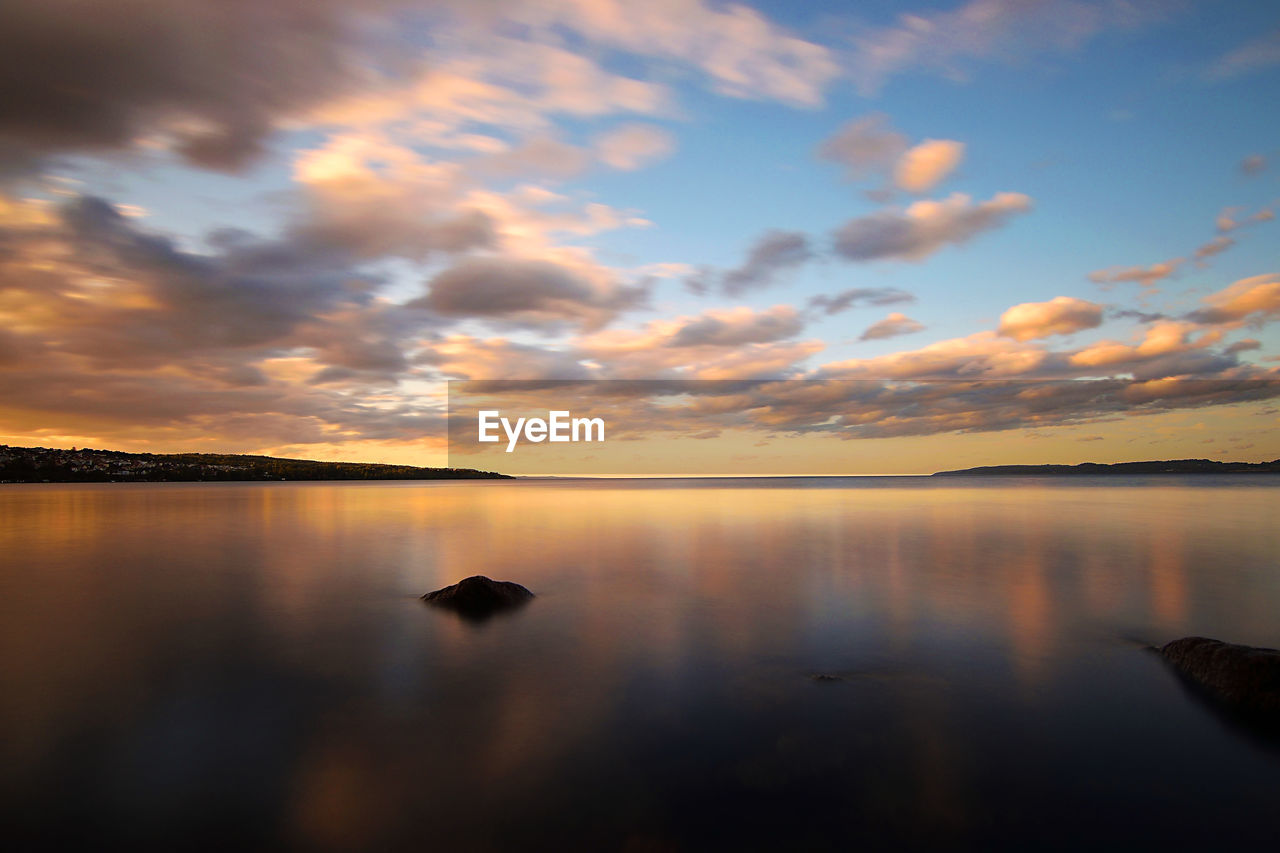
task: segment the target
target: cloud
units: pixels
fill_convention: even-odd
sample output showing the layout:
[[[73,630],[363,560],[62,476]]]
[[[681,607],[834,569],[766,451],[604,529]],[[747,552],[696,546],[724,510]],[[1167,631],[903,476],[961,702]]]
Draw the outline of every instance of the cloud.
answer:
[[[1245,321],[1261,321],[1280,316],[1280,274],[1266,274],[1240,280],[1226,288],[1204,298],[1205,307],[1187,314],[1187,319],[1197,323],[1216,324],[1227,324]]]
[[[1196,248],[1190,258],[1200,266],[1204,266],[1207,259],[1222,253],[1234,246],[1236,241],[1226,234],[1248,225],[1269,221],[1276,217],[1270,208],[1264,208],[1242,219],[1243,207],[1228,207],[1221,210],[1214,223],[1220,235]],[[1101,286],[1122,282],[1134,282],[1149,290],[1154,290],[1161,280],[1173,277],[1186,262],[1185,258],[1178,257],[1148,266],[1123,266],[1094,271],[1087,277]]]
[[[388,141],[381,133],[349,133],[333,135],[321,146],[300,154],[295,162],[296,212],[287,229],[292,241],[323,251],[344,251],[363,261],[392,256],[418,262],[434,261],[442,254],[454,255],[480,250],[526,258],[538,258],[576,269],[588,278],[604,279],[612,275],[595,263],[589,249],[559,244],[566,237],[585,237],[613,229],[646,227],[651,224],[633,211],[621,210],[597,202],[581,203],[541,186],[522,183],[504,192],[482,188],[462,164],[432,159],[411,148]]]
[[[33,369],[0,372],[0,388],[5,392],[5,426],[19,433],[91,435],[114,444],[143,442],[144,448],[171,446],[238,452],[272,443],[299,445],[361,441],[422,441],[424,436],[443,434],[443,415],[418,401],[385,397],[379,406],[366,405],[339,390],[300,383],[280,382],[235,385],[194,370],[139,371],[112,369],[95,371],[92,382],[86,382],[83,371],[66,358],[55,358]]]
[[[39,343],[27,340],[26,336],[22,335],[0,328],[0,366],[16,365],[24,359],[35,355],[39,348]]]
[[[395,256],[422,261],[437,253],[459,252],[492,246],[497,240],[495,219],[466,200],[467,187],[459,169],[452,163],[426,160],[416,152],[370,135],[344,134],[330,138],[322,147],[301,153],[294,165],[294,177],[299,186],[301,213],[289,227],[295,240],[319,251],[345,251],[361,259]]]
[[[1223,55],[1206,70],[1205,75],[1207,79],[1214,81],[1223,81],[1252,74],[1280,63],[1280,29],[1245,43]]]
[[[1031,210],[1031,198],[1020,193],[999,193],[989,200],[974,204],[968,195],[956,193],[941,201],[917,201],[902,211],[890,210],[851,220],[834,233],[834,247],[837,254],[850,261],[889,259],[912,261],[923,259],[947,245],[963,244],[983,232],[1001,227],[1013,217]]]
[[[677,375],[683,378],[715,380],[726,380],[768,378],[783,378],[796,375],[800,364],[825,348],[821,340],[806,340],[753,344],[732,348],[723,348],[715,355],[705,358],[700,358],[684,366]],[[631,375],[646,378],[662,374],[647,368],[634,371]]]
[[[804,324],[798,313],[788,306],[777,306],[762,312],[753,312],[750,308],[741,307],[724,311],[711,311],[680,326],[665,345],[679,347],[702,346],[737,346],[754,343],[763,343],[792,337],[802,332]]]
[[[642,305],[648,297],[645,287],[594,281],[574,271],[546,261],[504,258],[475,258],[466,260],[434,276],[426,295],[410,303],[411,307],[425,308],[444,316],[482,318],[535,327],[580,326],[587,329],[599,328],[612,320],[619,312]]]
[[[540,349],[510,342],[462,345],[467,336],[440,337],[441,330],[464,319],[476,319],[548,330],[563,326],[593,330],[644,300],[648,286],[623,284],[571,247],[543,247],[559,261],[505,256],[465,257],[436,277],[428,294],[411,306],[396,304],[380,291],[387,282],[362,266],[383,257],[361,241],[320,241],[307,210],[277,239],[266,240],[244,230],[223,229],[205,237],[206,252],[189,251],[100,199],[78,198],[60,206],[0,199],[0,290],[5,317],[22,317],[22,331],[0,333],[0,389],[8,425],[24,432],[52,423],[75,435],[118,436],[144,425],[153,441],[185,444],[214,434],[232,447],[416,440],[442,425],[419,388],[406,383],[442,376],[590,376],[598,373],[572,344]],[[800,331],[795,309],[782,306],[754,317],[711,314],[668,336],[675,368],[730,375],[736,368],[775,376],[822,347],[818,342],[770,344]],[[340,178],[360,175],[363,158],[308,162],[306,189],[322,189],[324,198],[341,204]],[[413,158],[378,177],[389,192],[424,163]],[[506,198],[515,211],[522,204],[563,204],[560,198],[519,189]],[[442,211],[471,196],[444,181],[439,189]],[[569,217],[558,225],[542,223],[525,228],[588,228]],[[515,212],[493,216],[499,233]],[[614,215],[602,204],[596,218]],[[422,195],[435,184],[423,178]]]
[[[500,178],[531,176],[565,179],[579,175],[587,168],[591,160],[590,152],[583,148],[562,141],[547,133],[532,137],[515,147],[488,156],[474,162],[474,167],[483,173]]]
[[[595,42],[638,55],[673,60],[698,68],[710,77],[716,92],[733,97],[776,101],[809,108],[822,103],[823,89],[841,73],[832,50],[788,33],[759,12],[741,4],[717,5],[701,0],[676,0],[639,4],[622,0],[545,0],[539,3],[517,4],[507,13],[525,24],[545,29],[565,27]]]
[[[595,142],[596,156],[604,163],[616,169],[627,171],[637,170],[665,157],[675,149],[675,139],[671,134],[659,127],[645,124],[633,123],[615,129],[598,137]]]
[[[562,380],[590,378],[593,374],[580,360],[577,354],[563,349],[526,345],[499,338],[482,339],[464,335],[451,335],[432,345],[420,358],[450,377],[470,380],[557,379]]]
[[[1263,155],[1255,154],[1244,158],[1239,165],[1240,170],[1244,175],[1251,176],[1255,176],[1265,171],[1267,167],[1267,160]]]
[[[998,336],[993,332],[981,332],[965,337],[935,342],[919,349],[889,354],[868,359],[855,359],[823,365],[817,372],[817,378],[878,379],[919,378],[997,378],[1029,374],[1051,363],[1050,354],[1042,348],[1015,342]]]
[[[928,71],[960,82],[968,79],[967,65],[975,61],[992,59],[1007,63],[1021,61],[1054,51],[1063,52],[1077,48],[1102,31],[1134,27],[1165,14],[1169,8],[1158,0],[1103,0],[1097,3],[1080,0],[1044,0],[1032,4],[1018,0],[973,0],[950,11],[902,13],[893,26],[865,28],[853,36],[849,72],[862,95],[874,94],[894,75],[914,71]]]
[[[1273,398],[1280,394],[1280,382],[1274,377],[1236,377],[1224,381],[1189,378],[1145,380],[1115,379],[1081,381],[1041,380],[899,380],[891,382],[863,379],[672,381],[597,383],[585,389],[597,403],[604,394],[616,420],[632,426],[641,425],[645,435],[713,436],[724,430],[750,430],[773,438],[783,434],[817,433],[843,439],[915,436],[1088,425],[1129,417]],[[575,387],[560,384],[544,389],[540,396],[526,392],[520,399],[528,408],[542,408],[573,393]],[[688,401],[679,407],[660,405],[659,399],[682,394]],[[1096,432],[1081,433],[1087,441]]]
[[[1021,341],[1057,335],[1064,335],[1099,326],[1102,321],[1103,309],[1101,305],[1071,297],[1060,296],[1046,302],[1018,304],[1006,310],[1000,319],[998,334]]]
[[[925,326],[901,313],[893,312],[883,319],[870,326],[859,336],[860,341],[884,339],[909,334],[924,330]]]
[[[772,285],[781,273],[800,266],[812,258],[813,253],[807,236],[802,233],[779,230],[772,230],[763,234],[753,243],[743,264],[738,267],[724,272],[720,278],[720,287],[724,293],[735,296],[751,290],[760,289]]]
[[[215,235],[211,254],[184,251],[163,235],[141,229],[102,198],[79,197],[58,208],[57,218],[42,227],[8,231],[11,253],[3,276],[23,289],[24,313],[31,318],[47,316],[48,327],[67,331],[60,346],[104,361],[161,362],[181,354],[281,345],[314,317],[346,305],[364,303],[372,280],[362,278],[342,256],[289,242],[263,240],[241,231]]]
[[[745,306],[723,309],[712,309],[699,315],[652,321],[639,331],[621,329],[599,332],[583,341],[582,346],[596,357],[633,352],[646,352],[664,348],[729,347],[768,343],[788,339],[800,333],[804,327],[804,320],[794,308],[784,305],[778,305],[758,311]],[[687,353],[679,358],[690,358]]]
[[[279,0],[263,8],[220,0],[134,0],[125,14],[113,4],[69,3],[64,0],[7,0],[0,8],[0,143],[40,154],[134,149],[139,139],[161,137],[191,165],[227,170],[241,169],[264,151],[268,137],[284,118],[297,115],[338,94],[355,91],[364,85],[363,62],[376,51],[367,36],[369,19],[387,16],[394,2],[355,3],[344,0]],[[375,49],[386,60],[396,60],[395,46],[383,43]]]
[[[1198,261],[1224,252],[1235,244],[1235,240],[1225,236],[1219,236],[1197,248],[1193,254],[1193,258]]]
[[[1245,338],[1231,344],[1224,350],[1228,353],[1235,353],[1260,350],[1263,346],[1259,340],[1251,338]]]
[[[1249,224],[1275,220],[1275,212],[1268,208],[1264,208],[1241,220],[1238,215],[1244,210],[1239,207],[1227,207],[1220,212],[1215,222],[1218,232],[1227,233]]]
[[[1128,309],[1121,309],[1112,311],[1112,316],[1116,318],[1128,319],[1132,319],[1144,324],[1171,319],[1168,315],[1160,312],[1146,312],[1138,310]]]
[[[929,191],[954,171],[964,157],[965,145],[957,141],[928,139],[906,151],[894,168],[894,182],[900,189],[917,194]]]
[[[929,344],[919,349],[822,365],[812,374],[814,378],[894,380],[909,379],[946,379],[963,380],[1071,378],[1130,375],[1141,380],[1183,376],[1253,378],[1262,375],[1240,366],[1235,352],[1212,349],[1222,338],[1221,330],[1207,329],[1194,321],[1155,321],[1137,343],[1102,341],[1064,352],[1050,350],[1044,344],[988,331]]]
[[[1234,359],[1218,357],[1211,354],[1192,354],[1192,350],[1205,348],[1216,340],[1216,335],[1204,334],[1194,342],[1190,337],[1199,330],[1194,323],[1174,321],[1162,321],[1149,326],[1140,344],[1132,345],[1111,341],[1099,341],[1069,355],[1069,363],[1074,367],[1093,369],[1108,368],[1115,372],[1129,371],[1138,377],[1157,378],[1197,373],[1207,373],[1235,365]]]
[[[141,433],[158,445],[239,449],[261,447],[263,442],[305,444],[418,438],[441,425],[428,402],[392,389],[412,369],[409,353],[433,334],[439,320],[419,312],[405,311],[374,296],[382,280],[361,270],[348,251],[318,248],[286,236],[268,240],[243,231],[223,230],[207,237],[205,251],[193,251],[127,217],[103,198],[76,197],[60,205],[0,203],[0,291],[6,323],[20,317],[21,334],[0,335],[0,402],[8,429],[33,435],[60,432],[131,442]]]
[[[504,20],[500,15],[485,26],[450,27],[443,21],[435,31],[432,49],[421,65],[402,69],[400,75],[378,80],[376,86],[323,103],[305,116],[314,125],[384,131],[393,127],[419,141],[436,146],[493,153],[506,149],[506,142],[492,134],[507,131],[524,138],[550,133],[553,115],[582,119],[625,113],[656,115],[671,112],[671,92],[663,85],[616,74],[601,67],[594,59],[553,44],[521,40],[498,34]]]
[[[834,135],[821,143],[817,149],[817,155],[822,159],[837,163],[845,167],[846,177],[852,181],[869,175],[887,171],[909,147],[907,137],[888,126],[888,116],[876,113],[846,122]]]
[[[793,307],[782,305],[759,311],[743,306],[726,309],[713,309],[699,315],[652,321],[640,330],[617,329],[599,332],[577,342],[580,352],[601,370],[600,375],[651,378],[666,376],[717,378],[781,375],[793,369],[797,363],[823,348],[821,341],[789,341],[803,330],[805,320]]]
[[[525,8],[512,5],[495,9],[445,0],[274,0],[266,7],[215,0],[135,0],[124,17],[103,6],[56,0],[14,0],[0,8],[0,76],[10,88],[0,88],[0,170],[35,170],[43,158],[61,154],[171,149],[193,166],[239,171],[263,154],[276,131],[311,127],[390,128],[436,146],[499,153],[506,143],[493,133],[514,130],[520,137],[540,140],[525,156],[536,166],[568,170],[564,155],[551,158],[539,135],[547,135],[550,114],[589,117],[620,113],[663,114],[672,108],[666,86],[605,71],[589,54],[561,48],[549,32],[509,37]],[[573,13],[564,2],[557,4],[565,16]]]
[[[822,294],[810,298],[808,305],[811,310],[818,310],[827,315],[834,315],[861,305],[870,305],[881,306],[914,302],[915,298],[912,294],[893,288],[851,288],[832,295]]]
[[[843,165],[847,179],[855,181],[875,174],[889,177],[898,189],[917,194],[930,190],[953,172],[963,158],[966,145],[952,140],[927,139],[914,146],[910,146],[907,137],[889,127],[887,115],[876,113],[848,121],[832,136],[822,142],[817,149],[818,158]]]
[[[1108,284],[1122,282],[1131,282],[1140,284],[1143,288],[1153,288],[1158,282],[1175,274],[1185,259],[1177,258],[1144,267],[1140,266],[1116,267],[1090,273],[1088,277],[1090,281],[1100,284]]]

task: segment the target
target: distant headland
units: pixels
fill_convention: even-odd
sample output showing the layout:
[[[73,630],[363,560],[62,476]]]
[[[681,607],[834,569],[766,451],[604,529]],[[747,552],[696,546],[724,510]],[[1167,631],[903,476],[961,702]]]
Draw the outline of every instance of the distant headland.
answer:
[[[1185,474],[1280,473],[1280,459],[1258,463],[1236,462],[1225,462],[1203,459],[1185,459],[1179,460],[1127,462],[1107,464],[1095,463],[1084,463],[1073,465],[1010,465],[988,466],[937,472],[931,475],[935,477],[956,476],[1077,476]]]
[[[508,475],[461,468],[433,468],[386,464],[315,461],[252,455],[189,453],[166,454],[132,453],[110,450],[31,448],[0,445],[0,483],[59,482],[273,481],[358,480],[441,480],[510,479]]]

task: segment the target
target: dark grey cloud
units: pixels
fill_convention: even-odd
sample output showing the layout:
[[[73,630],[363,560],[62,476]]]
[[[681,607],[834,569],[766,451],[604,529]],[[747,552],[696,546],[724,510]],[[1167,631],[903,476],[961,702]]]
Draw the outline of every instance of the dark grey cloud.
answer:
[[[852,288],[833,294],[823,294],[810,298],[808,305],[810,309],[820,311],[827,315],[834,315],[861,305],[884,306],[903,303],[911,303],[915,301],[915,296],[907,292],[894,288]]]
[[[612,281],[605,283],[594,282],[568,268],[545,261],[502,258],[467,259],[431,279],[427,295],[410,303],[410,307],[425,308],[444,316],[486,318],[535,327],[574,325],[589,329],[600,328],[622,311],[642,306],[649,296],[646,285],[628,285]]]
[[[100,357],[163,357],[182,352],[224,348],[257,347],[283,341],[303,323],[340,305],[364,303],[374,282],[359,277],[340,257],[283,241],[262,240],[244,232],[222,232],[215,237],[216,253],[203,254],[182,250],[167,236],[143,231],[102,198],[82,197],[66,205],[61,212],[61,230],[55,236],[63,240],[85,272],[127,281],[145,294],[145,304],[134,305],[129,301],[79,307],[68,303],[66,320],[77,332],[69,346]]]
[[[848,179],[854,180],[887,170],[910,146],[906,136],[892,129],[887,116],[880,114],[871,114],[845,123],[836,133],[819,145],[816,152],[819,158],[842,165]]]
[[[1171,319],[1169,315],[1158,312],[1147,312],[1131,309],[1119,309],[1110,311],[1110,317],[1118,319],[1132,319],[1142,323],[1153,323],[1159,321]]]
[[[743,264],[736,268],[724,272],[720,279],[720,288],[727,295],[736,296],[750,290],[760,289],[774,284],[781,273],[802,265],[814,256],[807,236],[799,232],[772,230],[763,234],[753,243]]]
[[[364,62],[375,56],[384,62],[395,60],[384,42],[376,51],[367,43],[363,17],[386,12],[397,4],[386,0],[125,0],[118,2],[84,2],[80,0],[8,0],[0,5],[0,146],[10,161],[63,152],[96,152],[131,149],[140,138],[158,133],[171,137],[177,152],[193,165],[224,170],[240,169],[261,153],[279,121],[328,99],[357,89],[368,76]]]
[[[1247,338],[1233,343],[1226,347],[1225,352],[1233,354],[1248,351],[1260,350],[1262,346],[1261,342],[1257,339]]]
[[[888,259],[911,261],[920,260],[947,245],[964,244],[982,232],[1002,227],[1014,216],[1031,210],[1031,198],[1018,193],[999,193],[987,201],[974,203],[966,195],[956,194],[939,201],[919,201],[903,209],[888,209],[848,221],[833,233],[832,246],[836,255],[847,261],[866,261]],[[753,243],[744,262],[737,268],[721,271],[703,267],[685,280],[685,286],[692,293],[704,295],[716,287],[726,295],[733,296],[775,284],[782,273],[800,266],[818,256],[809,238],[804,233],[774,229],[763,234]],[[829,303],[816,303],[815,308],[838,303],[838,296]],[[844,308],[856,301],[852,296]],[[842,307],[827,313],[837,313]]]
[[[700,296],[705,295],[711,291],[718,277],[716,272],[713,268],[703,266],[684,279],[684,287],[689,293]]]
[[[788,308],[754,313],[744,319],[712,314],[702,316],[682,326],[666,345],[676,347],[707,346],[740,346],[755,343],[766,343],[794,337],[804,329],[804,322],[798,313]]]
[[[496,239],[492,219],[482,211],[444,209],[429,211],[413,210],[394,205],[360,203],[344,207],[341,203],[321,199],[311,206],[302,219],[290,228],[290,238],[299,245],[312,247],[321,252],[345,252],[358,259],[366,260],[392,256],[423,260],[436,253],[459,253],[474,249],[491,247]]]
[[[318,348],[318,356],[329,365],[307,381],[319,383],[350,379],[366,382],[374,381],[393,382],[410,367],[409,362],[398,340],[390,336],[360,335],[355,336],[347,334],[327,345]]]
[[[833,236],[834,251],[848,261],[865,261],[887,259],[912,261],[924,258],[945,246],[965,243],[979,234],[1005,225],[1012,218],[1031,209],[1031,201],[1025,194],[1001,193],[986,202],[972,203],[967,196],[956,194],[941,201],[918,202],[903,210],[888,210],[851,220],[836,230]]]

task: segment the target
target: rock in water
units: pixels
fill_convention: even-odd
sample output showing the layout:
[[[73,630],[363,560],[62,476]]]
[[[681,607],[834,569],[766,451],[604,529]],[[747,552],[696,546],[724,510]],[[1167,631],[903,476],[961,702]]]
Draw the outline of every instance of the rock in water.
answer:
[[[1202,637],[1188,637],[1171,642],[1159,649],[1159,653],[1185,677],[1219,700],[1242,712],[1266,715],[1280,714],[1280,650],[1233,644]]]
[[[454,584],[423,595],[422,600],[434,606],[448,608],[470,618],[484,618],[497,612],[522,605],[533,597],[533,593],[523,586],[512,582],[496,581],[484,576],[473,576]]]

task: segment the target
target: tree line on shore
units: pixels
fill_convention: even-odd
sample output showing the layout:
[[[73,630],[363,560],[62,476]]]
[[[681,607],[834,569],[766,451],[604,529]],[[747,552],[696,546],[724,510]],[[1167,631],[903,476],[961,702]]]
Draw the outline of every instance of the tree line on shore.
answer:
[[[133,453],[107,450],[12,447],[0,445],[0,482],[113,482],[317,480],[505,479],[505,475],[462,468],[433,468],[374,463],[334,462],[229,454],[187,453],[167,454]]]

